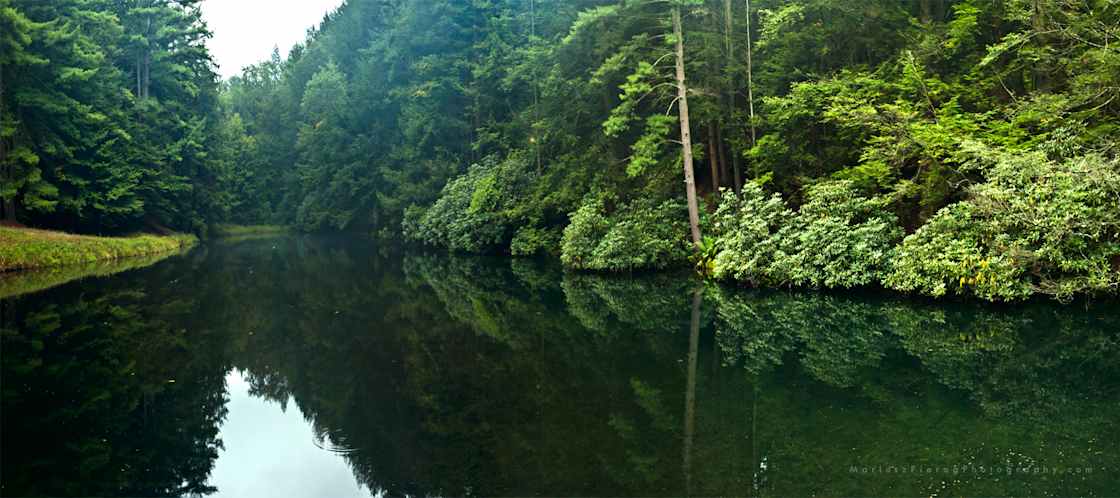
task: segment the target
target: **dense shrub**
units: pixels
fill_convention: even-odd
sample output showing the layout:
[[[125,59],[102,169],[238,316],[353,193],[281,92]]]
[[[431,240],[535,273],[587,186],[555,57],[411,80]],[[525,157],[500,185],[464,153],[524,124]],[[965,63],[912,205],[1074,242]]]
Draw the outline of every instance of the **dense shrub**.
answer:
[[[570,224],[564,231],[561,247],[561,260],[568,268],[601,271],[625,271],[641,269],[661,269],[686,262],[690,253],[690,246],[685,238],[688,233],[686,209],[682,203],[673,199],[659,203],[646,199],[641,199],[619,206],[608,214],[608,198],[591,196],[572,216]]]
[[[558,229],[549,229],[534,227],[521,227],[514,235],[510,243],[510,253],[515,256],[530,256],[538,254],[554,254],[559,252],[560,240],[563,233]]]
[[[778,193],[767,197],[760,186],[753,182],[748,182],[742,187],[740,195],[724,190],[721,202],[713,217],[712,231],[718,242],[719,251],[715,257],[713,275],[721,279],[733,279],[759,285],[771,282],[770,267],[778,247],[777,233],[789,222],[793,215]]]
[[[465,174],[451,180],[443,189],[438,200],[429,208],[410,207],[405,213],[402,229],[408,239],[457,251],[472,252],[484,252],[507,247],[517,228],[526,222],[524,214],[520,212],[519,198],[534,180],[536,175],[520,155],[513,155],[501,162],[490,156],[479,164],[471,166]]]
[[[850,181],[829,181],[808,188],[807,200],[789,224],[778,233],[779,247],[771,267],[772,278],[792,284],[816,287],[850,287],[867,285],[878,282],[888,268],[891,251],[904,234],[896,217],[888,208],[889,200],[883,197],[870,198],[862,196]]]
[[[1059,162],[1050,160],[1040,153],[1000,157],[986,173],[988,181],[972,188],[968,200],[942,209],[935,218],[904,241],[885,284],[894,289],[941,296],[950,291],[961,294],[971,294],[990,300],[1015,300],[1041,293],[1064,299],[1081,292],[1115,292],[1120,285],[1120,276],[1116,268],[1120,258],[1120,163],[1093,154]]]
[[[719,278],[728,278],[755,284],[786,284],[817,287],[853,287],[878,282],[888,265],[890,252],[903,235],[897,219],[887,208],[888,199],[862,197],[851,181],[831,181],[809,187],[807,201],[797,213],[791,213],[777,194],[768,198],[758,186],[748,183],[740,196],[726,193],[715,216],[714,230],[720,241],[721,250],[715,261],[715,275]]]

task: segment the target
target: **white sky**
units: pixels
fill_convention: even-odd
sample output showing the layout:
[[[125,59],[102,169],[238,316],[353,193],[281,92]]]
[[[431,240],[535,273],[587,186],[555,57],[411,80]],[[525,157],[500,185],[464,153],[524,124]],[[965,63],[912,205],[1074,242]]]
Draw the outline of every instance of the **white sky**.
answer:
[[[274,47],[279,46],[282,56],[286,57],[289,50],[293,45],[304,40],[308,28],[318,25],[326,14],[341,5],[343,0],[204,0],[201,5],[204,18],[214,35],[208,45],[215,60],[219,66],[219,73],[224,79],[239,74],[242,68],[268,58]]]

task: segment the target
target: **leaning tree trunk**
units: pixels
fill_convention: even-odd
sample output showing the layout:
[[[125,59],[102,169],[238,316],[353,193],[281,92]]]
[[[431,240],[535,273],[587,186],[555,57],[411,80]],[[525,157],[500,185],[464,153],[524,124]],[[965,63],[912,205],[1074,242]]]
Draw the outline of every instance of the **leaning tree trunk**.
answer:
[[[699,247],[701,240],[701,235],[699,227],[699,216],[693,166],[693,158],[688,106],[685,70],[680,8],[675,6],[672,11],[672,18],[675,41],[676,77],[678,96],[678,106],[680,125],[684,174],[691,235],[693,243]]]

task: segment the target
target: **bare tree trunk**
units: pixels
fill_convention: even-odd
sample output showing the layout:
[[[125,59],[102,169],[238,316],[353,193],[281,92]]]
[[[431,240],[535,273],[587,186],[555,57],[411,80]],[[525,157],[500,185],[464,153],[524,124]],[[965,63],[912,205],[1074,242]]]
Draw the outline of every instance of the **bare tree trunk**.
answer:
[[[145,46],[143,66],[144,67],[143,84],[143,92],[141,98],[146,99],[150,96],[151,48],[151,34],[152,20],[150,15],[149,15],[146,22],[145,40],[146,48]]]
[[[753,93],[753,64],[752,55],[753,49],[752,45],[751,22],[750,0],[745,0],[747,15],[747,86],[748,95],[751,147],[755,146],[757,138],[756,133],[755,115]]]
[[[932,9],[931,0],[920,0],[920,19],[921,23],[926,24],[930,24],[932,21]]]
[[[680,125],[684,174],[691,235],[693,243],[699,247],[702,240],[699,225],[699,216],[694,175],[691,133],[690,128],[685,69],[684,65],[683,36],[680,9],[677,5],[672,8],[672,20],[675,39],[676,78],[678,94],[678,106]]]
[[[533,80],[533,91],[534,95],[533,108],[533,116],[534,121],[531,129],[532,141],[536,158],[537,175],[542,175],[542,158],[540,144],[540,138],[536,136],[536,128],[540,120],[540,89],[539,78],[534,75]],[[530,47],[535,41],[535,0],[530,0]]]
[[[718,194],[720,185],[719,172],[718,157],[716,137],[714,124],[709,124],[708,129],[708,149],[709,161],[711,172],[711,176],[712,190],[713,194]]]
[[[729,114],[733,113],[737,106],[736,89],[735,91],[736,83],[735,73],[732,69],[734,64],[734,46],[732,34],[733,28],[733,23],[732,0],[724,0],[724,30],[727,58],[727,71],[729,80],[728,91],[730,110]],[[732,146],[731,153],[731,157],[733,165],[734,176],[732,184],[735,193],[738,194],[741,186],[741,178],[739,158]],[[724,167],[726,170],[726,162],[724,162]]]

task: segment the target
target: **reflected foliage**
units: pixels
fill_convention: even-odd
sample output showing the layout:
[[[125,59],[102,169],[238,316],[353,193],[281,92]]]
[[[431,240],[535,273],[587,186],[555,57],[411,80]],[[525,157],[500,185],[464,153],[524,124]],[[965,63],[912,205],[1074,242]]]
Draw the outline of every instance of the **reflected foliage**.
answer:
[[[217,429],[225,415],[224,369],[209,349],[214,341],[197,331],[184,326],[184,319],[196,312],[197,300],[187,294],[161,292],[158,281],[170,275],[160,273],[150,280],[125,277],[107,282],[91,281],[82,286],[67,286],[40,299],[24,298],[2,300],[3,452],[3,494],[13,496],[177,496],[185,494],[208,494],[215,491],[205,482],[221,447]]]

